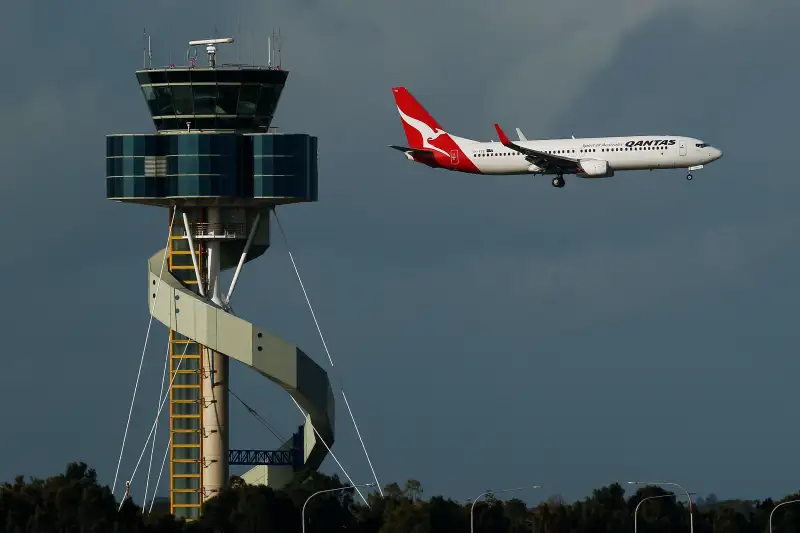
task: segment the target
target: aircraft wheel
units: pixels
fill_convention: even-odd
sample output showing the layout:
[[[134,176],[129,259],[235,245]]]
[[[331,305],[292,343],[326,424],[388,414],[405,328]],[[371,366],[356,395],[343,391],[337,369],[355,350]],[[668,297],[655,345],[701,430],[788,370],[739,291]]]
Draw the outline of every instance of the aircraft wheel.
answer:
[[[563,177],[555,177],[557,178],[553,178],[552,183],[553,186],[559,188],[563,187],[565,184]]]
[[[693,179],[693,175],[690,173],[688,174],[687,174],[686,178],[687,180],[691,180]]]

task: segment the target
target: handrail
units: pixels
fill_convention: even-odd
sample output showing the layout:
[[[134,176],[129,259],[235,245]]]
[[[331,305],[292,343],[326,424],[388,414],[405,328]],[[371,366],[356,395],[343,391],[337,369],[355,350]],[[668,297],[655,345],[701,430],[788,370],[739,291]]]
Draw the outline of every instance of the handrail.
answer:
[[[221,223],[197,222],[195,223],[190,223],[190,229],[192,233],[192,237],[196,239],[211,238],[247,238],[247,225],[244,223],[233,223],[235,222]]]

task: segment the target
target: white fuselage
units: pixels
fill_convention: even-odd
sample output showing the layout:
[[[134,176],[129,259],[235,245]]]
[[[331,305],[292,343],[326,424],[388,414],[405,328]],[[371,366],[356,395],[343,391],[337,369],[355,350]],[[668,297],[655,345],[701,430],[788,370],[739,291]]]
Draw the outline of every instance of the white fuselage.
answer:
[[[613,170],[643,170],[699,167],[719,158],[722,154],[719,150],[697,139],[686,137],[663,135],[645,136],[538,140],[514,141],[517,145],[553,155],[580,160],[605,160]],[[498,142],[481,142],[449,135],[462,151],[483,174],[548,174],[526,160],[526,156]]]

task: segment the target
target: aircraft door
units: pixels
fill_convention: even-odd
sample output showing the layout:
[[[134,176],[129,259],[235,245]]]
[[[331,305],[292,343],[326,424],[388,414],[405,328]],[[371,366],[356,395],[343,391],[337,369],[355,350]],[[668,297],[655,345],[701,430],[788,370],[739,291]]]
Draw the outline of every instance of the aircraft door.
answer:
[[[681,156],[685,156],[687,155],[687,151],[686,144],[684,140],[680,140],[679,143],[679,155]]]
[[[450,158],[451,164],[456,165],[458,164],[459,160],[458,154],[458,150],[455,149],[450,151]]]

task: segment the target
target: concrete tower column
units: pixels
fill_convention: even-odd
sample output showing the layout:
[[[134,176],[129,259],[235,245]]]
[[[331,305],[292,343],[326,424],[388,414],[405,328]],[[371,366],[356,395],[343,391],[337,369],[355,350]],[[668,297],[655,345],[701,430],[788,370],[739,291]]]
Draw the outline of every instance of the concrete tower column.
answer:
[[[229,359],[224,355],[207,347],[204,348],[203,363],[204,368],[202,414],[204,432],[203,451],[203,502],[216,496],[221,488],[226,485],[229,475],[228,455],[229,445],[228,402],[228,381]],[[206,293],[218,307],[223,305],[220,275],[220,264],[221,242],[214,239],[207,241],[208,256],[207,287]],[[219,226],[220,220],[219,208],[214,207],[207,210],[207,220],[209,224],[209,233]]]

